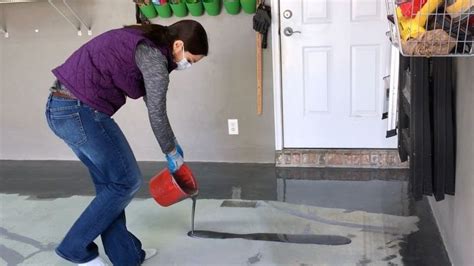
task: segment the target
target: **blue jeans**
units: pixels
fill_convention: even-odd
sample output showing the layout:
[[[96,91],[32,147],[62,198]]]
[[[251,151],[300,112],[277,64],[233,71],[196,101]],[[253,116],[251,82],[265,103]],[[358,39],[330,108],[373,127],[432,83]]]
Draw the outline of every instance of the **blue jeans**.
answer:
[[[50,95],[46,107],[46,116],[49,126],[56,135],[64,141],[87,167],[94,183],[96,192],[96,196],[76,221],[57,248],[56,253],[65,259],[75,263],[84,263],[94,259],[98,256],[98,248],[94,241],[100,234],[106,253],[114,265],[139,265],[144,261],[145,253],[142,249],[141,242],[131,233],[127,230],[124,210],[139,189],[142,184],[142,176],[133,153],[127,141],[120,128],[110,116],[93,109],[78,100],[73,100]]]

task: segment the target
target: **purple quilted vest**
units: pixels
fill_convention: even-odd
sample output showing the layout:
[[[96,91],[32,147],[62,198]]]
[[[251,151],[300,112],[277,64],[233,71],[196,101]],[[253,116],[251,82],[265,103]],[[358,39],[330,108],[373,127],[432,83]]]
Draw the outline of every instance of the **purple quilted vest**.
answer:
[[[135,51],[138,44],[142,41],[154,46],[154,44],[143,36],[139,30],[133,29],[115,29],[102,34],[93,39],[84,45],[69,57],[64,64],[56,68],[52,71],[58,80],[77,98],[93,108],[109,115],[113,115],[119,108],[125,104],[127,96],[133,99],[140,98],[146,94],[142,75],[135,61]],[[170,50],[164,47],[159,47],[160,51],[168,58],[168,69],[170,73],[176,67],[176,63],[172,60],[172,56]]]

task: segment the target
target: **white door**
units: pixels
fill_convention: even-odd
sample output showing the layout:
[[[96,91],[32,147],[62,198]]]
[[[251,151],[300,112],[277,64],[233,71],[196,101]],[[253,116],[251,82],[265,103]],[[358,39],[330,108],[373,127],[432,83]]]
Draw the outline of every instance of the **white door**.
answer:
[[[383,104],[383,78],[386,74],[387,54],[389,44],[385,34],[387,30],[387,23],[385,17],[385,5],[383,0],[280,0],[281,39],[284,148],[396,148],[395,138],[386,140],[386,120],[381,120]]]

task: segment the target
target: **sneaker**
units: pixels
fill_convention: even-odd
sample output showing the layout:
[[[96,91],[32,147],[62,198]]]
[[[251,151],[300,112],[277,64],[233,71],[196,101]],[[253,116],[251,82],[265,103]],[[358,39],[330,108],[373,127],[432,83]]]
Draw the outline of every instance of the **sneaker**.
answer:
[[[103,258],[98,257],[86,263],[78,264],[78,266],[107,266],[107,264],[101,259]]]
[[[143,249],[145,253],[145,259],[144,259],[145,261],[148,260],[153,257],[157,254],[157,250],[155,249],[150,248],[148,249]]]

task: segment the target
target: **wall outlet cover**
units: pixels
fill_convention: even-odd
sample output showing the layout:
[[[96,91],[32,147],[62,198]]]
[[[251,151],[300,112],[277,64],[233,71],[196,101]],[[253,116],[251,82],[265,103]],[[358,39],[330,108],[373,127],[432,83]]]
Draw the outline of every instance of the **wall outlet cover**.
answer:
[[[239,119],[228,119],[228,129],[229,135],[239,135],[238,120]]]

